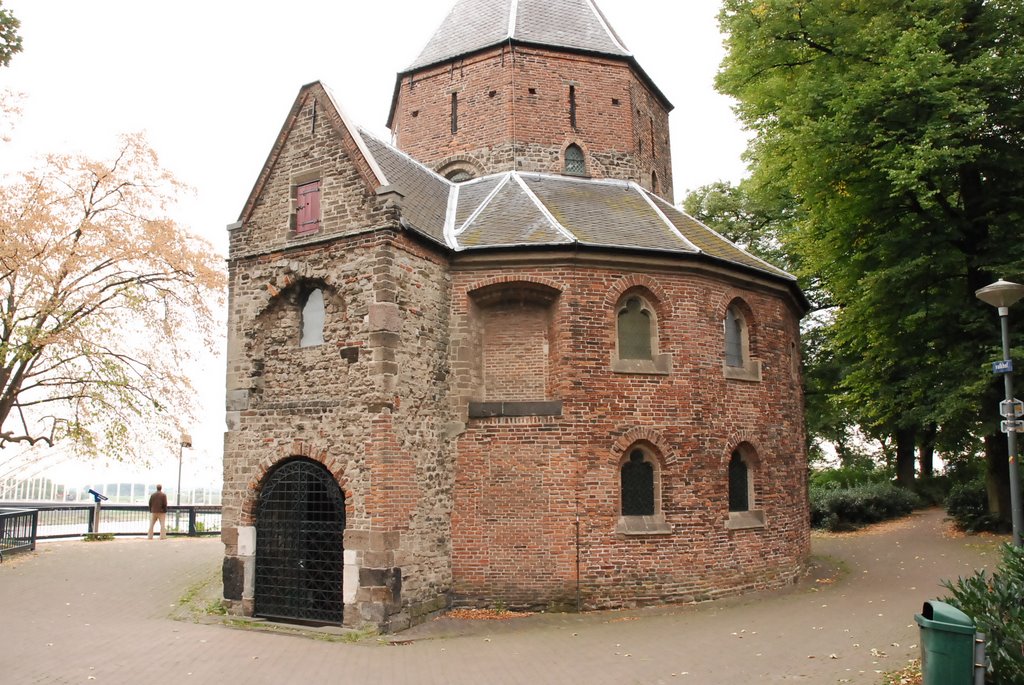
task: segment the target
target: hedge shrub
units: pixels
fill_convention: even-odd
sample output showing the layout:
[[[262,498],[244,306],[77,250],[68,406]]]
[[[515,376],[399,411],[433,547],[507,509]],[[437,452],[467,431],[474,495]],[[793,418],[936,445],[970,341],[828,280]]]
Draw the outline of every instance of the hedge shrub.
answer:
[[[825,528],[832,531],[849,530],[861,525],[900,517],[911,513],[920,503],[918,496],[912,491],[897,487],[891,483],[871,483],[847,488],[811,487],[810,492],[811,514],[811,525],[816,528]]]
[[[958,483],[953,486],[946,501],[947,513],[954,521],[957,527],[967,532],[998,531],[1006,526],[999,519],[988,512],[988,496],[984,479],[980,478],[966,482]]]
[[[1019,685],[1024,682],[1024,601],[1024,548],[1008,545],[1003,545],[1001,563],[991,575],[982,570],[967,578],[960,578],[954,583],[946,581],[942,584],[953,594],[943,599],[972,618],[978,631],[986,635],[986,651],[991,664],[987,682],[997,685]]]

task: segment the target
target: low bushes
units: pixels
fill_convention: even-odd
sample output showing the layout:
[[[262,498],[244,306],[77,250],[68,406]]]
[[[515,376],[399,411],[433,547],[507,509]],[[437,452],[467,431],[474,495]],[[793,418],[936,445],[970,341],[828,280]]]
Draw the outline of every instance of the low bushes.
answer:
[[[825,528],[832,531],[849,530],[863,524],[873,523],[906,515],[912,512],[915,507],[920,506],[921,500],[914,492],[898,487],[888,482],[882,483],[871,483],[844,488],[812,486],[810,490],[811,518],[811,526],[818,528]]]
[[[986,651],[991,663],[987,682],[997,685],[1018,685],[1024,682],[1024,604],[1021,600],[1024,595],[1024,548],[1007,545],[1002,546],[1002,562],[991,575],[982,570],[967,578],[960,578],[954,583],[946,580],[943,585],[953,594],[943,600],[963,611],[974,620],[977,630],[986,635]]]
[[[984,478],[977,478],[973,480],[954,484],[946,501],[947,513],[953,520],[958,528],[971,533],[985,531],[999,531],[1006,526],[995,516],[988,512],[988,496]]]

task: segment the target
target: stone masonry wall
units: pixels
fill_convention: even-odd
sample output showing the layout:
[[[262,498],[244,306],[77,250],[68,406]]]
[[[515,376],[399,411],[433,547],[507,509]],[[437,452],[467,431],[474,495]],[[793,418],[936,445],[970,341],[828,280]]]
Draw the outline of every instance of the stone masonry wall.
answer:
[[[480,315],[469,293],[493,281],[542,283],[562,291],[552,305],[551,371],[553,399],[562,400],[562,415],[466,418],[465,407],[476,391],[472,375],[455,375],[464,385],[454,391],[467,426],[458,443],[452,529],[453,541],[454,602],[462,604],[502,603],[522,607],[574,605],[577,588],[577,513],[579,517],[579,591],[584,608],[705,599],[788,584],[799,574],[810,549],[802,404],[798,360],[798,316],[790,295],[776,286],[719,272],[657,266],[646,272],[576,264],[537,266],[526,262],[497,268],[457,267],[453,284],[453,349],[468,357],[460,335],[477,327],[466,319]],[[616,301],[627,290],[640,293],[657,308],[660,352],[672,355],[669,374],[612,372]],[[660,508],[672,532],[655,535],[619,532],[619,466],[628,449],[641,444],[657,456],[661,489]],[[751,357],[761,363],[761,381],[727,379],[723,371],[725,309],[737,297],[749,307]],[[731,453],[741,445],[753,457],[754,498],[750,508],[763,513],[763,526],[729,526],[727,467]]]
[[[301,99],[293,130],[284,130],[277,159],[256,184],[262,190],[232,233],[229,263],[229,321],[224,483],[225,596],[235,613],[252,614],[258,589],[254,587],[255,552],[260,544],[256,514],[263,477],[276,465],[290,458],[312,459],[326,465],[345,495],[346,518],[343,590],[346,625],[396,631],[445,606],[451,583],[449,528],[451,500],[450,422],[447,393],[449,290],[446,257],[398,232],[398,210],[380,198],[366,182],[365,164],[338,129],[331,129],[326,101],[318,105],[319,126],[313,126],[313,91]],[[291,180],[311,171],[323,181],[322,226],[313,236],[296,236],[287,229]],[[324,344],[300,347],[301,311],[305,296],[314,287],[324,292]]]
[[[533,48],[504,46],[454,63],[432,67],[402,78],[392,125],[400,148],[423,163],[441,171],[452,162],[476,169],[477,174],[513,170],[553,173],[562,173],[564,149],[573,142],[584,150],[587,160],[587,175],[636,181],[646,188],[651,188],[651,171],[657,171],[661,196],[672,198],[671,157],[667,110],[625,61]],[[458,132],[451,132],[451,93],[458,95]],[[569,86],[575,87],[576,127],[571,126],[569,111]]]

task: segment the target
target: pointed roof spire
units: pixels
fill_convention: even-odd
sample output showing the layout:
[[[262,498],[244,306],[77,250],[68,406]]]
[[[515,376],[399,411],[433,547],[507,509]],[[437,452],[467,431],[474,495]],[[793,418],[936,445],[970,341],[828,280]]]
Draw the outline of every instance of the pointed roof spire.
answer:
[[[631,58],[632,54],[611,27],[593,0],[458,0],[418,57],[405,71],[411,71],[442,62],[508,41]]]

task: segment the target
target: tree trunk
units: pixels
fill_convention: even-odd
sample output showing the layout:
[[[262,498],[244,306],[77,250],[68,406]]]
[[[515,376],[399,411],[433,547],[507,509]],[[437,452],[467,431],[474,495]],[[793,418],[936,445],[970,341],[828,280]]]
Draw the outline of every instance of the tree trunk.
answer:
[[[934,476],[934,455],[936,440],[937,429],[935,425],[931,424],[922,432],[919,452],[920,470],[922,478],[928,478]]]
[[[915,428],[899,428],[896,432],[896,463],[897,483],[900,487],[909,488],[913,485],[915,472],[916,436],[917,432]]]
[[[1005,434],[998,433],[985,436],[986,478],[986,483],[990,513],[996,516],[1008,526],[1011,522],[1011,506],[1009,480],[1008,444]]]

